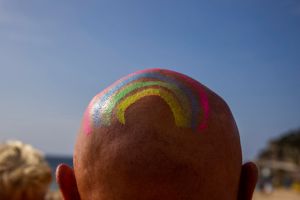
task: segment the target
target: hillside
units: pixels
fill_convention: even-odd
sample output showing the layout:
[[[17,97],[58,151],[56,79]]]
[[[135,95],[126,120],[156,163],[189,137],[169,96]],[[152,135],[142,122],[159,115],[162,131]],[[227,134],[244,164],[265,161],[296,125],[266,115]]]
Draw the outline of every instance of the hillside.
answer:
[[[273,160],[291,162],[297,165],[300,165],[300,129],[296,129],[298,130],[293,130],[285,133],[283,134],[279,137],[275,139],[271,140],[267,147],[262,151],[261,152],[258,157],[260,161],[261,159],[268,160]]]

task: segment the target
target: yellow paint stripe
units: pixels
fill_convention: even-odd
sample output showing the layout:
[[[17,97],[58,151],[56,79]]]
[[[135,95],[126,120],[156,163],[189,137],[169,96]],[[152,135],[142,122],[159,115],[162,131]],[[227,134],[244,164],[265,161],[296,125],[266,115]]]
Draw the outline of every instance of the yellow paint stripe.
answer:
[[[161,97],[169,106],[173,114],[175,121],[176,125],[180,127],[188,127],[189,125],[188,117],[182,108],[180,104],[176,98],[169,92],[168,91],[161,88],[148,88],[150,89],[145,89],[125,98],[125,99],[120,102],[117,107],[117,117],[122,124],[125,124],[125,112],[128,107],[133,104],[137,101],[144,97],[149,96],[155,95]]]
[[[175,96],[176,96],[181,106],[188,117],[190,124],[192,120],[192,111],[187,97],[181,90],[175,86],[177,85],[172,85],[168,83],[159,81],[147,81],[145,82],[134,82],[129,84],[125,86],[120,90],[115,93],[107,99],[104,103],[106,109],[104,109],[102,114],[101,117],[101,123],[106,125],[110,125],[111,115],[113,110],[120,100],[122,99],[128,94],[132,92],[137,89],[144,88],[142,87],[149,88],[153,88],[153,86],[158,86],[163,87],[167,89]]]

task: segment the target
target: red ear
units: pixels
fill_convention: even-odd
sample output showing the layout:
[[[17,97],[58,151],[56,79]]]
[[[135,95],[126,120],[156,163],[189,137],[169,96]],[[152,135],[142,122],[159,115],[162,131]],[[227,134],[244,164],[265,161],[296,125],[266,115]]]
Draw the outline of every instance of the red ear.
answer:
[[[57,167],[56,172],[56,179],[58,184],[60,188],[60,190],[63,196],[64,200],[80,200],[80,196],[77,187],[77,185],[74,172],[72,168],[67,165],[63,164],[61,164]]]
[[[258,170],[255,164],[251,162],[248,162],[242,166],[241,176],[240,181],[239,196],[238,200],[251,200],[253,195],[253,194],[256,184],[258,177]]]

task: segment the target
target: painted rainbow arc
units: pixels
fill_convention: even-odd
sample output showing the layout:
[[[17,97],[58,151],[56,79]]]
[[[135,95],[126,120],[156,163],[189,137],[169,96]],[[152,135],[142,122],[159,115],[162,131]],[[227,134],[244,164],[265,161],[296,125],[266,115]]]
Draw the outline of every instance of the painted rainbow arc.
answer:
[[[145,70],[127,76],[114,84],[106,90],[94,97],[85,113],[84,124],[85,131],[88,135],[92,131],[93,127],[110,126],[113,113],[114,113],[121,124],[126,124],[125,113],[128,107],[146,96],[159,96],[168,104],[174,116],[175,124],[179,127],[198,129],[204,128],[207,120],[208,110],[208,101],[204,90],[195,89],[195,83],[190,84],[192,79],[187,77],[178,75],[165,70]]]

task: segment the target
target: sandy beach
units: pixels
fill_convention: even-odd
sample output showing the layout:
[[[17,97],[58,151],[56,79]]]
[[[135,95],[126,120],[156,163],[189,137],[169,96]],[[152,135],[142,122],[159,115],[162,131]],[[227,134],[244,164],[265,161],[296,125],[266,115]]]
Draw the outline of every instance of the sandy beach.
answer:
[[[273,193],[269,195],[260,193],[261,192],[255,192],[253,199],[254,200],[300,200],[300,192],[297,192],[289,190],[285,190],[281,189],[283,190],[277,190],[273,192]]]

